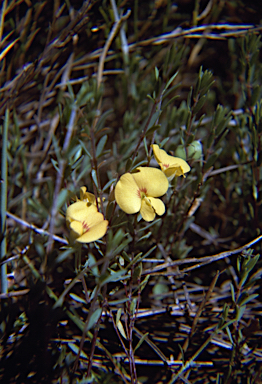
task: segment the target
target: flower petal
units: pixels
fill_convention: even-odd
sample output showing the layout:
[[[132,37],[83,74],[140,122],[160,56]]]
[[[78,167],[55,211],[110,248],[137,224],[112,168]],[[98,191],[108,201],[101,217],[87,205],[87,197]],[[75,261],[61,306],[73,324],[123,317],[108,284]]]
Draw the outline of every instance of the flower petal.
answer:
[[[155,211],[149,200],[150,199],[144,198],[142,200],[140,212],[142,217],[145,221],[152,221],[154,220],[156,215],[155,212]]]
[[[104,220],[93,226],[86,232],[81,236],[76,239],[78,242],[83,243],[89,243],[97,240],[104,236],[107,230],[108,222],[107,220]]]
[[[80,200],[83,201],[88,202],[94,204],[96,203],[95,196],[95,195],[86,191],[87,188],[84,186],[83,185],[80,189]]]
[[[148,199],[150,202],[157,215],[162,216],[165,212],[165,205],[161,200],[157,198],[149,197]]]
[[[84,200],[84,196],[87,189],[85,186],[81,186],[83,187],[80,187],[80,200],[83,201]]]
[[[72,221],[70,224],[71,236],[75,239],[82,235],[83,233],[83,226],[81,222],[77,221]]]
[[[169,164],[169,156],[166,152],[165,150],[160,149],[158,145],[157,144],[153,144],[152,147],[154,155],[154,156],[156,160],[159,164],[161,163],[165,163]]]
[[[127,173],[122,175],[116,185],[115,190],[115,198],[117,203],[122,210],[127,213],[131,214],[139,212],[141,205],[141,198],[139,195],[139,189],[133,176],[133,174]]]
[[[69,206],[67,209],[66,214],[66,220],[70,222],[74,221],[74,220],[82,222],[86,219],[86,215],[92,214],[95,212],[97,212],[97,208],[93,205],[89,206],[87,206],[87,203],[83,201],[77,201]]]
[[[168,188],[169,184],[167,179],[163,172],[156,168],[150,167],[137,167],[138,172],[133,173],[132,175],[138,186],[140,190],[145,192],[146,196],[153,197],[157,197],[161,196],[165,194]]]
[[[180,176],[183,175],[183,177],[185,173],[189,172],[191,168],[190,167],[186,161],[180,158],[174,157],[173,158],[173,162],[170,166],[170,168],[175,168],[176,170],[176,176]]]
[[[183,168],[182,170],[181,166],[175,166],[177,165],[173,166],[172,166],[167,169],[163,170],[164,174],[165,172],[166,177],[170,179],[170,178],[172,179],[176,176],[181,176],[183,175],[184,177]]]
[[[84,221],[87,225],[90,228],[104,221],[104,217],[102,213],[95,211],[87,209],[89,210],[86,213],[86,215]]]

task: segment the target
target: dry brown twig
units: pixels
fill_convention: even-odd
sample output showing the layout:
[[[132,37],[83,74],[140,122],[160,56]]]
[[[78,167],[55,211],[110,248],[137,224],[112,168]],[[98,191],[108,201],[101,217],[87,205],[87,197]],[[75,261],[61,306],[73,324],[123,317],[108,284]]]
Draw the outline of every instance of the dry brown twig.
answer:
[[[247,249],[251,247],[255,244],[262,240],[262,234],[250,242],[234,250],[222,252],[216,255],[197,258],[196,257],[192,258],[185,259],[172,261],[159,265],[153,268],[144,270],[141,275],[148,275],[146,274],[154,275],[158,275],[162,274],[166,276],[168,275],[173,276],[180,275],[201,267],[208,264],[218,261],[230,256],[238,254]],[[159,272],[164,269],[173,267],[177,267],[184,264],[191,264],[195,262],[195,265],[190,267],[185,268],[179,271],[175,270],[174,272]]]

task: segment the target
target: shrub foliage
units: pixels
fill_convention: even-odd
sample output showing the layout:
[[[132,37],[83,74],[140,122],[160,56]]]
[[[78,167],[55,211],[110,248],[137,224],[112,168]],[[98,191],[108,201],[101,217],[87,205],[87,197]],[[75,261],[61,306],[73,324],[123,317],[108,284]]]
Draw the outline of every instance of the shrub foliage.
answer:
[[[260,284],[261,199],[262,89],[261,43],[259,21],[259,5],[239,1],[218,2],[153,0],[149,1],[26,1],[4,0],[1,6],[0,40],[1,190],[1,304],[0,381],[7,383],[228,383],[241,382],[258,383],[262,375],[261,317],[262,295]],[[151,213],[147,217],[142,209],[132,209],[131,191],[118,187],[115,201],[115,188],[119,180],[141,180],[135,174],[145,166],[159,169],[145,177],[148,188],[163,180],[165,167],[154,154],[157,145],[171,156],[184,160],[190,167],[169,179],[169,186],[164,196],[150,194],[141,188],[141,201]],[[94,228],[95,236],[81,236],[88,228]],[[84,207],[85,216],[70,207]]]

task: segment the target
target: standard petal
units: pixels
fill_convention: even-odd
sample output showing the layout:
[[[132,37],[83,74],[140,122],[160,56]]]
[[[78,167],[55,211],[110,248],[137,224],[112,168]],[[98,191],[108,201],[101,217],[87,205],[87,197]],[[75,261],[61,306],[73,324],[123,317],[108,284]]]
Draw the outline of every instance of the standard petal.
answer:
[[[81,222],[85,220],[87,213],[87,212],[92,213],[97,212],[97,208],[93,205],[92,205],[88,207],[86,202],[82,201],[76,201],[78,202],[72,204],[67,208],[66,215],[66,220],[70,222],[75,221],[73,220],[79,221]]]
[[[165,206],[161,199],[150,197],[148,199],[150,202],[157,215],[162,216],[165,212]]]
[[[149,222],[154,220],[155,216],[155,211],[150,202],[147,198],[144,198],[142,201],[140,212],[142,217],[144,220]]]
[[[158,145],[155,144],[151,146],[153,150],[154,156],[156,160],[159,164],[166,164],[167,166],[169,165],[171,156],[168,155],[165,150],[161,149],[160,149]]]
[[[150,167],[137,167],[138,172],[133,173],[132,175],[141,191],[145,192],[146,196],[158,197],[164,195],[168,188],[169,184],[167,179],[164,173],[160,170],[156,168]]]
[[[107,220],[102,220],[104,221],[100,222],[92,227],[90,229],[77,239],[78,242],[83,243],[89,243],[97,240],[104,236],[107,230],[108,222]]]
[[[141,198],[139,194],[139,189],[134,178],[132,174],[128,173],[122,175],[116,185],[115,190],[115,198],[117,203],[121,209],[125,212],[129,214],[133,214],[139,212],[141,205]]]

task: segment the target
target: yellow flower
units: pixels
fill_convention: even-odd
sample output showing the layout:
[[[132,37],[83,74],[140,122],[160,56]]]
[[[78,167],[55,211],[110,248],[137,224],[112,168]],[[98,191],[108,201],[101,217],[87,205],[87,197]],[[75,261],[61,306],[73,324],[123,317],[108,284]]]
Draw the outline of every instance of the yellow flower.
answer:
[[[161,200],[157,198],[165,194],[168,188],[168,181],[163,172],[155,168],[147,167],[138,167],[135,173],[126,173],[120,177],[120,179],[117,183],[115,189],[115,197],[117,203],[123,211],[129,214],[140,212],[145,221],[150,221],[154,220],[156,214],[163,215],[165,211],[165,205]]]
[[[66,220],[69,227],[71,231],[71,237],[75,240],[81,243],[89,243],[97,240],[104,236],[107,230],[108,222],[107,220],[104,220],[103,214],[97,211],[96,205],[91,204],[89,207],[86,202],[82,201],[78,201],[68,206],[66,213]]]
[[[156,160],[159,164],[161,168],[161,169],[165,174],[168,179],[171,180],[176,176],[181,176],[182,174],[185,178],[184,174],[190,171],[190,167],[185,160],[181,159],[181,158],[168,155],[163,149],[160,149],[158,145],[154,144],[155,145],[152,145],[154,155]]]

